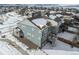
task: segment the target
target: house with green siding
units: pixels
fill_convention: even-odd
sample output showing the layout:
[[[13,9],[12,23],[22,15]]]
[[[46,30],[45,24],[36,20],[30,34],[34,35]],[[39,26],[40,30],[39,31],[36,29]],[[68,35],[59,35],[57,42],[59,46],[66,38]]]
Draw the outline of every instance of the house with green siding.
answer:
[[[24,36],[23,37],[27,38],[27,39],[39,47],[42,48],[46,43],[47,38],[49,33],[51,32],[56,34],[58,31],[58,27],[57,22],[53,21],[53,20],[41,18],[39,18],[35,19],[31,20],[31,21],[27,19],[22,21],[23,22],[19,22],[18,25],[18,27],[22,32]],[[50,26],[46,23],[51,23],[51,25]]]

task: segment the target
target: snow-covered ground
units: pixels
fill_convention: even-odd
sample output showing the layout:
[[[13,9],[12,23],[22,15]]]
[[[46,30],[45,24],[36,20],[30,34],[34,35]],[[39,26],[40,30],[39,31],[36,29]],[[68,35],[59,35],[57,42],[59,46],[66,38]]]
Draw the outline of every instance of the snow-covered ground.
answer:
[[[55,47],[51,47],[53,46],[49,43],[46,44],[42,49],[43,50],[31,50],[29,54],[40,54],[38,53],[43,54],[44,54],[53,55],[51,54],[55,55],[53,54],[58,55],[79,55],[79,48],[73,47],[72,49],[71,45],[69,45],[65,43],[58,40],[56,40],[56,46]],[[76,35],[71,33],[65,32],[61,33],[60,32],[57,36],[67,39],[72,41],[72,40]],[[68,30],[77,31],[77,29],[71,27],[70,26]],[[39,53],[39,51],[40,51],[40,52]]]
[[[70,51],[58,50],[43,50],[49,55],[79,55],[79,52],[74,52]]]
[[[23,20],[24,19],[22,15],[22,18],[21,16],[16,14],[17,13],[12,12],[5,15],[8,17],[7,21],[4,22],[3,25],[0,25],[0,32],[1,30],[3,34],[4,33],[3,35],[6,35],[6,38],[4,42],[3,40],[2,42],[0,38],[0,42],[0,55],[4,55],[5,54],[10,55],[14,55],[27,54],[27,53],[31,55],[43,55],[50,54],[48,55],[53,54],[76,54],[74,55],[79,54],[79,48],[73,47],[72,49],[71,46],[67,44],[57,40],[56,42],[56,46],[54,47],[50,46],[52,45],[50,44],[49,43],[44,46],[40,51],[40,49],[34,50],[28,50],[28,49],[27,45],[26,45],[22,43],[13,36],[12,35],[12,30],[11,32],[9,31],[16,27],[18,22]],[[75,37],[75,35],[67,32],[63,32],[65,33],[59,33],[58,36],[71,40]],[[7,40],[14,42],[12,44],[17,46],[15,47],[13,46],[7,42],[6,41]],[[74,29],[70,27],[69,26],[69,30],[76,31],[76,29]],[[1,39],[2,34],[0,33],[0,37]],[[10,14],[12,15],[7,15]],[[22,49],[17,49],[20,48]]]
[[[76,32],[78,32],[78,29],[72,27],[68,27],[68,30]]]
[[[79,48],[73,47],[73,48],[69,45],[65,43],[58,40],[56,40],[56,46],[54,47],[50,46],[52,45],[48,43],[49,44],[47,44],[43,47],[43,51],[44,51],[48,54],[78,54],[79,56]],[[60,32],[57,36],[67,39],[72,41],[72,40],[76,35],[71,33],[65,32],[61,33]],[[69,27],[68,31],[69,30],[74,31],[77,31],[77,29]]]
[[[76,35],[71,33],[65,32],[61,33],[60,34],[59,32],[58,37],[61,37],[72,41],[72,40]]]
[[[17,50],[15,47],[14,49],[16,49],[17,51],[15,51],[13,50],[14,54],[16,55],[17,52],[19,56],[19,54],[22,54],[23,51],[24,51],[30,55],[46,55],[47,54],[39,49],[33,49],[33,50],[32,49],[30,50],[28,49],[27,45],[26,45],[21,42],[19,40],[17,40],[17,38],[14,37],[14,36],[13,37],[11,33],[7,33],[5,41],[6,42],[6,40],[9,40],[16,43],[16,44],[13,45],[17,45],[23,49],[19,52],[19,49]],[[10,51],[10,49],[8,49],[8,47],[4,47],[4,49],[3,50],[1,50],[2,52],[0,52],[2,56],[2,52],[5,52],[4,54],[7,54],[8,55],[8,51]],[[13,53],[12,53],[11,52],[9,53],[10,55],[13,55]],[[7,52],[5,52],[6,51],[6,48],[8,50]],[[12,47],[9,48],[13,49]],[[4,43],[3,41],[2,43]],[[4,45],[6,45],[5,43]],[[7,46],[9,46],[8,44]],[[10,45],[11,46],[11,44]],[[4,50],[5,50],[5,51]],[[18,52],[19,52],[19,53]]]
[[[10,45],[6,42],[4,42],[0,41],[0,55],[21,55],[21,53],[17,50],[14,48],[12,48],[14,47]]]
[[[15,55],[18,54],[16,55],[23,54],[17,50],[17,49],[13,47],[8,45],[8,41],[7,43],[6,40],[11,40],[11,41],[16,43],[19,47],[23,47],[21,48],[23,49],[28,47],[26,46],[20,42],[14,37],[12,36],[12,32],[15,27],[17,27],[17,23],[23,20],[24,20],[25,17],[19,15],[14,12],[9,12],[11,13],[4,14],[6,15],[4,16],[9,18],[2,23],[4,24],[0,24],[0,32],[1,30],[0,37],[1,38],[0,41],[2,39],[1,36],[6,35],[6,36],[5,40],[6,38],[5,42],[1,41],[0,42],[0,54],[8,54],[6,55],[10,54],[13,55],[13,54]],[[5,43],[6,43],[6,44],[5,45]]]
[[[3,33],[13,30],[13,28],[17,27],[17,23],[22,21],[27,17],[19,15],[18,14],[14,12],[10,12],[5,14],[4,14],[7,19],[7,20],[4,21],[3,24],[0,24],[0,31],[1,31],[0,35],[5,34]],[[1,34],[1,33],[2,33],[2,34]]]

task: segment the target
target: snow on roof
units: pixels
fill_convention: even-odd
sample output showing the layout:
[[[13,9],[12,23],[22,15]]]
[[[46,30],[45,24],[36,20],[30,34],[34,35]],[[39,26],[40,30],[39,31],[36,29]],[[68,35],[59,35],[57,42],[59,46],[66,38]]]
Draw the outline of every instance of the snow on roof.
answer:
[[[38,26],[41,28],[47,24],[47,22],[51,22],[52,25],[50,26],[57,26],[58,23],[53,20],[41,18],[37,18],[39,19],[35,19],[31,21],[33,22]]]
[[[55,15],[58,17],[62,17],[64,15],[59,14]]]
[[[50,15],[49,18],[54,20],[57,16],[53,15]]]
[[[56,13],[56,11],[50,11],[50,13]]]
[[[27,25],[31,26],[36,27],[35,25],[30,22],[30,21],[26,19],[26,20],[21,21],[23,22],[17,23],[20,24]]]
[[[49,22],[51,22],[52,26],[57,26],[58,24],[56,21],[48,19]]]
[[[32,20],[33,24],[34,23],[41,28],[45,25],[47,24],[47,20],[43,18],[40,18]]]
[[[65,15],[62,17],[67,18],[71,18],[71,16]]]

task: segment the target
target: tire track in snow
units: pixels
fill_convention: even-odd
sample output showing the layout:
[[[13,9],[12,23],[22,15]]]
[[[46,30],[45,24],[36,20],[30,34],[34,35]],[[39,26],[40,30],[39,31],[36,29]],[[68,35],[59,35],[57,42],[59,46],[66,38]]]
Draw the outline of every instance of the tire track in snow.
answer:
[[[27,53],[28,52],[24,50],[14,42],[10,41],[12,40],[4,39],[0,39],[0,41],[8,42],[9,44],[10,45],[11,45],[24,55],[30,55]]]

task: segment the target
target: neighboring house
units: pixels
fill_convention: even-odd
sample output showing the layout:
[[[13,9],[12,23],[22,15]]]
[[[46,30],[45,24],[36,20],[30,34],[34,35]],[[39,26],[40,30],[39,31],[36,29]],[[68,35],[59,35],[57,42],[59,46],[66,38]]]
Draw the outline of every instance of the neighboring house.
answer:
[[[56,15],[51,15],[48,17],[52,20],[56,21],[58,24],[58,26],[60,26],[62,22],[62,17],[61,19],[62,16],[58,14]]]
[[[79,13],[74,15],[74,19],[77,19],[75,20],[79,22]]]

